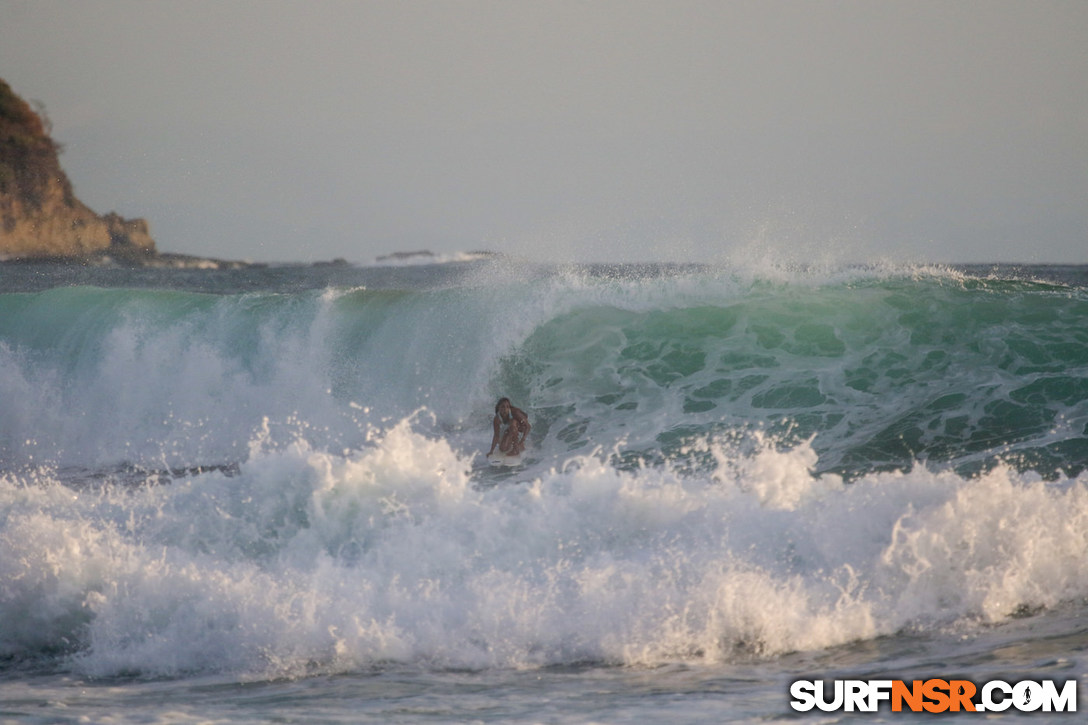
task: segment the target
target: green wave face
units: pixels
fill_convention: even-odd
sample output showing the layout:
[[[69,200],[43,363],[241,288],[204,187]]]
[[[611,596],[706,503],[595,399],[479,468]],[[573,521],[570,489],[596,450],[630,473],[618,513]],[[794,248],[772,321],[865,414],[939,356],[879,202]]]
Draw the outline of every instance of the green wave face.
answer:
[[[176,455],[179,461],[237,459],[264,421],[301,421],[317,444],[359,446],[366,423],[399,420],[423,408],[436,418],[435,436],[465,435],[488,423],[497,396],[508,395],[532,414],[540,447],[561,453],[603,448],[627,466],[688,456],[697,442],[760,429],[786,444],[811,438],[821,468],[851,475],[933,461],[972,473],[1003,459],[1050,476],[1082,470],[1088,460],[1088,293],[1085,286],[933,273],[888,275],[863,273],[769,280],[701,271],[654,270],[622,275],[552,270],[387,289],[297,287],[231,294],[181,290],[60,287],[38,292],[0,294],[0,387],[9,409],[0,429],[0,447],[9,461],[33,454],[40,460],[155,458]]]
[[[825,467],[848,472],[908,465],[914,460],[952,461],[969,468],[1004,457],[1047,469],[1082,469],[1088,457],[1088,306],[1085,295],[1035,284],[954,285],[940,279],[752,292],[727,302],[638,312],[603,306],[584,307],[548,321],[530,336],[516,357],[532,370],[531,398],[552,413],[559,436],[577,448],[609,430],[625,429],[629,447],[652,459],[655,448],[674,453],[695,437],[740,426],[758,426],[796,440],[813,436]]]

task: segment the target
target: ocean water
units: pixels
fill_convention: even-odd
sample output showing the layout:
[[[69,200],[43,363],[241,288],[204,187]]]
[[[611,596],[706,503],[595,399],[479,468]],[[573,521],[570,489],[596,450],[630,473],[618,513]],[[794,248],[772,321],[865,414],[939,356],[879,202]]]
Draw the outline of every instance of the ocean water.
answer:
[[[787,690],[795,679],[1077,679],[1088,678],[1088,267],[886,267],[572,266],[483,260],[391,267],[300,266],[182,271],[95,269],[26,265],[0,266],[0,722],[464,722],[619,723],[858,719],[858,714],[794,714]],[[533,427],[525,466],[488,467],[492,407],[505,394],[529,414]],[[927,718],[884,711],[864,718],[900,722]],[[997,719],[1045,720],[1008,711]]]

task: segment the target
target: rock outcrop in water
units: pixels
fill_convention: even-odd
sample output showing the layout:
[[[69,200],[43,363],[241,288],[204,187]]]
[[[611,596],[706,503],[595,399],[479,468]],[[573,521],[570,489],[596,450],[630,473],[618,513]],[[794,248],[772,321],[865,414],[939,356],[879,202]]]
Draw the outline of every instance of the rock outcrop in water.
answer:
[[[0,259],[85,259],[105,255],[136,264],[156,256],[155,244],[143,219],[127,220],[114,213],[98,215],[76,198],[70,182],[60,166],[58,159],[59,146],[51,139],[42,117],[0,79]]]

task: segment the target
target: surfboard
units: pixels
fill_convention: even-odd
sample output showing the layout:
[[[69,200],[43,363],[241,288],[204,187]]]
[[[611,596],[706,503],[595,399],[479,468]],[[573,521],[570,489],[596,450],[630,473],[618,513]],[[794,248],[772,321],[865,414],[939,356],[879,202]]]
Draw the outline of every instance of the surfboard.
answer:
[[[486,457],[489,463],[493,466],[516,466],[522,464],[522,455],[509,455],[505,454],[500,451],[499,450]]]

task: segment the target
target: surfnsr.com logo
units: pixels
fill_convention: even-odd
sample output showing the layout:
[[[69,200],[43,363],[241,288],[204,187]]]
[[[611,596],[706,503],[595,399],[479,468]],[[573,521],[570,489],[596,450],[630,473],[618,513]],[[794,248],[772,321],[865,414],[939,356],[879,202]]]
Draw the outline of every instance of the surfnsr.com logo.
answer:
[[[888,703],[892,712],[1002,712],[1011,709],[1022,712],[1077,712],[1077,680],[1070,680],[1060,683],[1051,680],[1008,682],[994,679],[979,686],[968,680],[927,679],[908,682],[900,680],[797,680],[790,686],[791,706],[795,711],[808,712],[815,708],[822,711],[876,712],[883,703]]]

